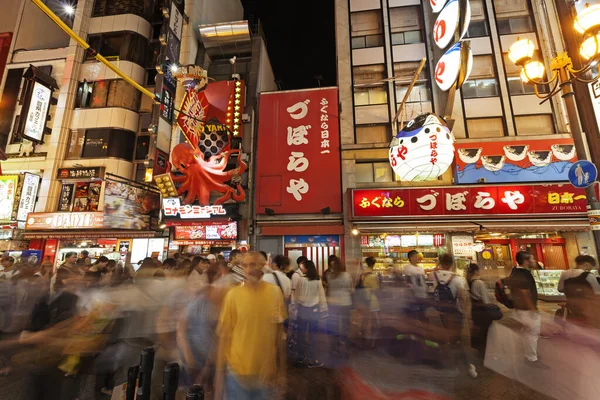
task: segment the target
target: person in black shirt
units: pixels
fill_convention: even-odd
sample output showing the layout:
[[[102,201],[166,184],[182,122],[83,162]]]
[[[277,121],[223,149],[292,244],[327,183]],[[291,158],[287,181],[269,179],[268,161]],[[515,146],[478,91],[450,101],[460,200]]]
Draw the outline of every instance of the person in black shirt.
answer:
[[[525,360],[527,364],[537,367],[544,365],[538,360],[537,349],[537,345],[541,327],[541,318],[537,308],[538,295],[534,279],[529,269],[537,267],[536,262],[532,254],[526,251],[519,251],[516,256],[517,265],[513,270],[510,277],[510,287],[514,306],[517,318],[522,325],[523,332],[522,336],[524,343]]]
[[[106,256],[100,256],[96,261],[85,273],[84,276],[88,283],[88,287],[94,287],[98,286],[102,278],[103,274],[107,272],[107,267],[109,260]]]

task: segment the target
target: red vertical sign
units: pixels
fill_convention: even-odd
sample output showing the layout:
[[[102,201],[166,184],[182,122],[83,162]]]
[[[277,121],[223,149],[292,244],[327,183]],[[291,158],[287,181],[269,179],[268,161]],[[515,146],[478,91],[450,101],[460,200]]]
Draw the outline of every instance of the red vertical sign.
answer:
[[[323,209],[329,207],[331,213],[342,212],[339,129],[338,98],[337,88],[321,88],[307,90],[278,92],[262,94],[260,100],[257,159],[256,212],[264,215],[267,209],[271,209],[277,214],[294,214],[319,213]]]

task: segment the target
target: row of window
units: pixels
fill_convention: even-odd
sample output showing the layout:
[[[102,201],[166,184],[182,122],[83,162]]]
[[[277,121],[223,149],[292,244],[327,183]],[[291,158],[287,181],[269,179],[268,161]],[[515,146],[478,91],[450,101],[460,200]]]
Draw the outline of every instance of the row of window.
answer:
[[[133,14],[137,15],[151,22],[161,18],[161,13],[160,8],[163,4],[159,1],[137,0],[95,0],[92,17],[112,16],[114,15]]]
[[[121,31],[123,32],[114,32],[90,35],[88,41],[91,47],[106,58],[110,60],[130,61],[141,66],[146,67],[146,61],[152,61],[157,50],[157,45],[150,45],[148,39],[137,33]],[[86,53],[86,60],[96,60],[93,55]]]
[[[136,138],[136,133],[127,130],[103,128],[93,129],[72,131],[71,134],[66,159],[81,159],[104,158],[110,157],[129,161],[133,161]]]
[[[498,0],[494,2],[496,25],[500,35],[527,33],[535,31],[531,9],[527,0]],[[423,42],[423,34],[421,6],[394,7],[389,10],[390,28],[392,45],[399,45]],[[350,22],[351,28],[351,49],[357,49],[383,46],[383,16],[381,10],[371,10],[352,13]],[[466,36],[470,38],[489,36],[489,28],[483,0],[470,0],[471,10],[471,22]]]
[[[141,94],[138,90],[124,80],[117,79],[115,80],[104,80],[93,82],[84,81],[79,84],[76,99],[76,108],[89,108],[118,107],[125,108],[136,112],[140,111]]]

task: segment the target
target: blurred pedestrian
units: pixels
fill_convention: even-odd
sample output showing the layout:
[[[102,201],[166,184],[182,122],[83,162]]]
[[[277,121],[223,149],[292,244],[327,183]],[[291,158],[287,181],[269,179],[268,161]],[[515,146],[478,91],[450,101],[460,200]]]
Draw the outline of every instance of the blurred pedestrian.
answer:
[[[9,280],[11,279],[13,274],[17,271],[13,269],[13,268],[15,261],[15,259],[11,256],[3,256],[0,262],[2,269],[0,273],[0,279],[5,279]]]
[[[427,289],[425,273],[423,268],[418,265],[422,260],[422,256],[418,251],[413,249],[408,252],[408,264],[404,265],[402,270],[403,276],[409,295],[407,307],[407,313],[410,317],[423,323],[427,322],[425,314],[427,306]]]
[[[272,386],[278,377],[285,375],[281,368],[285,365],[283,333],[282,324],[286,315],[280,289],[262,280],[262,268],[266,261],[259,253],[251,252],[245,255],[242,264],[247,278],[245,284],[231,289],[225,298],[219,320],[218,332],[219,338],[219,352],[217,370],[217,392],[215,398],[270,400]],[[280,363],[278,368],[277,364],[278,358]],[[222,396],[223,389],[226,394]]]
[[[330,264],[332,269],[328,279],[327,297],[328,311],[329,317],[328,322],[329,332],[335,336],[332,351],[334,355],[347,355],[348,335],[350,328],[350,317],[352,302],[352,295],[354,287],[352,276],[347,272],[344,264],[340,261]]]
[[[217,262],[217,257],[213,254],[209,254],[207,257],[207,259],[211,265],[215,265]]]
[[[471,343],[472,347],[478,350],[481,354],[485,354],[486,343],[488,331],[493,319],[485,305],[492,303],[487,286],[480,276],[480,268],[476,263],[471,263],[467,269],[467,280],[472,307],[471,308],[471,314],[473,325],[471,332]]]
[[[87,266],[91,264],[91,259],[89,256],[89,252],[86,250],[82,250],[84,251],[81,251],[80,255],[76,262],[76,264],[83,266]]]
[[[337,264],[341,263],[341,260],[335,255],[330,255],[328,258],[328,268],[323,272],[322,276],[322,280],[324,288],[327,290],[328,280],[329,276],[334,269],[335,269],[336,265]]]
[[[360,332],[368,347],[374,347],[378,336],[378,332],[380,324],[380,306],[378,297],[378,293],[381,288],[379,279],[374,270],[376,262],[375,257],[366,257],[365,262],[366,266],[359,277],[356,287],[356,306],[360,313],[360,324],[361,328]]]
[[[525,363],[534,367],[544,367],[546,366],[538,360],[537,349],[538,341],[541,328],[541,317],[537,307],[538,295],[535,281],[530,271],[531,268],[535,268],[537,264],[532,254],[526,251],[519,251],[516,255],[517,266],[512,271],[510,278],[510,288],[516,315],[522,326],[522,337],[524,345],[524,349]]]
[[[318,275],[315,264],[310,260],[301,264],[302,278],[296,290],[298,291],[296,298],[298,331],[297,346],[297,357],[296,365],[299,366],[306,364],[309,368],[319,367],[323,366],[323,362],[318,359],[317,332],[318,334],[319,323],[321,319],[327,317],[327,304],[324,290],[322,282]]]
[[[283,271],[289,266],[290,262],[289,258],[285,256],[281,255],[276,255],[273,259],[272,265],[268,272],[264,272],[262,280],[275,285],[279,287],[283,296],[286,307],[289,302],[291,295],[291,281],[286,275]]]
[[[596,325],[597,303],[600,293],[600,285],[595,276],[591,273],[592,269],[596,268],[596,261],[592,256],[586,255],[580,255],[575,258],[576,267],[562,272],[560,278],[558,285],[558,291],[564,293],[566,297],[567,320],[578,325],[586,327],[592,327]]]
[[[103,275],[108,271],[107,267],[109,260],[106,256],[101,256],[93,263],[85,273],[84,276],[88,283],[88,287],[97,287],[102,279]]]
[[[160,264],[154,258],[146,257],[142,262],[138,270],[135,272],[134,281],[145,280],[143,279],[162,278],[166,277],[164,271],[160,268]]]

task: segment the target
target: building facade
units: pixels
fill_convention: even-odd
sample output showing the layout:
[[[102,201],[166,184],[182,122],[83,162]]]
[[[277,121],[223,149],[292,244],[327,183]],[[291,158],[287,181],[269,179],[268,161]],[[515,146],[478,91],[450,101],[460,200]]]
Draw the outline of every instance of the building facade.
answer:
[[[425,268],[433,268],[439,252],[452,252],[457,260],[476,261],[499,276],[506,273],[514,263],[514,254],[519,250],[529,250],[550,269],[565,269],[579,253],[596,254],[581,194],[568,184],[567,171],[576,159],[563,103],[559,95],[541,104],[532,87],[519,79],[519,70],[507,57],[509,46],[519,38],[530,38],[536,45],[535,57],[548,66],[554,51],[562,51],[561,28],[554,1],[532,2],[525,0],[470,0],[471,20],[464,39],[470,40],[473,57],[472,71],[448,108],[448,93],[439,89],[435,79],[441,79],[443,72],[435,69],[442,52],[435,44],[434,26],[439,14],[433,14],[430,2],[414,0],[336,0],[336,33],[341,114],[342,171],[346,241],[345,252],[347,262],[356,264],[366,256],[376,256],[381,271],[399,267],[406,262],[406,252],[413,247],[423,252]],[[454,162],[442,175],[429,181],[410,181],[395,173],[390,162],[390,141],[405,124],[418,115],[429,112],[446,116],[455,138]],[[413,77],[415,85],[402,108],[398,111]],[[415,74],[423,58],[426,62],[420,74]],[[402,124],[398,130],[393,122],[396,116]],[[511,196],[517,196],[517,204],[512,204]]]
[[[106,205],[108,181],[112,189],[124,187],[140,203],[158,198],[152,175],[164,172],[172,149],[183,140],[174,110],[182,103],[185,93],[180,83],[167,76],[173,65],[198,65],[207,70],[212,78],[231,82],[231,88],[241,86],[234,81],[244,82],[246,96],[241,102],[239,123],[246,135],[237,139],[240,156],[245,158],[244,149],[251,147],[254,122],[252,118],[258,91],[273,90],[275,84],[264,41],[243,20],[243,8],[239,0],[228,0],[217,3],[202,0],[188,1],[142,1],[79,0],[71,16],[56,3],[54,11],[96,50],[137,83],[154,93],[160,93],[163,104],[157,104],[84,51],[32,3],[25,0],[16,4],[14,16],[0,21],[4,30],[12,33],[2,85],[2,108],[0,112],[0,146],[9,158],[2,162],[2,176],[15,177],[12,215],[1,221],[10,233],[2,244],[2,250],[40,249],[46,257],[60,261],[60,249],[91,247],[93,254],[123,249],[130,254],[135,247],[143,248],[130,257],[145,257],[156,252],[166,255],[170,231],[158,229],[160,202],[150,219],[110,229],[100,220],[114,204]],[[55,100],[47,99],[48,122],[40,125],[40,141],[30,140],[23,133],[23,121],[29,117],[31,84],[40,81]],[[25,172],[40,178],[30,211],[36,218],[17,217],[19,197],[26,176]],[[240,238],[248,239],[248,204],[241,204],[235,215],[241,228]],[[218,41],[211,33],[221,27]],[[230,63],[231,57],[238,57],[237,63]],[[132,216],[140,210],[130,209]],[[31,221],[33,227],[23,229]],[[249,185],[245,175],[243,185]]]

